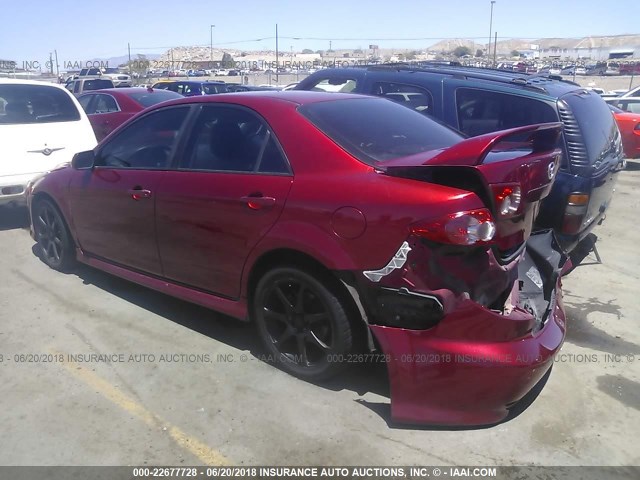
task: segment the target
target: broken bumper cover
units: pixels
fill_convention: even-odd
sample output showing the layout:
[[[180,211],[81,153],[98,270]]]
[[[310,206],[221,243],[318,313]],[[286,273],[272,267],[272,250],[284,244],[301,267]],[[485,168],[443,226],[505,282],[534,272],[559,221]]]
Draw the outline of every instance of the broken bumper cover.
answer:
[[[565,317],[561,295],[560,273],[564,259],[557,249],[557,245],[551,233],[533,236],[519,265],[519,281],[515,283],[511,296],[515,308],[501,312],[489,309],[469,299],[462,300],[431,329],[418,330],[379,325],[369,325],[385,355],[391,388],[391,412],[393,421],[435,425],[464,426],[493,424],[506,418],[511,407],[525,396],[542,378],[552,366],[555,355],[562,346],[565,335]]]

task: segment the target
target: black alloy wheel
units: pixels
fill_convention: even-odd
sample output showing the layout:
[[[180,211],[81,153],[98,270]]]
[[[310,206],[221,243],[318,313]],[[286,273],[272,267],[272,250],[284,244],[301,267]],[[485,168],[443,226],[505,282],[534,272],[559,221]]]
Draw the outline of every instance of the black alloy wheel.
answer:
[[[260,336],[269,354],[269,360],[287,372],[304,379],[314,381],[326,379],[338,373],[343,368],[345,355],[352,350],[352,334],[346,308],[338,297],[335,287],[326,275],[316,277],[296,267],[279,267],[267,272],[260,280],[256,288],[253,302],[254,316]]]
[[[60,271],[66,271],[72,267],[75,262],[74,247],[65,222],[58,210],[50,200],[38,200],[33,207],[32,215],[35,235],[41,259],[51,268]]]

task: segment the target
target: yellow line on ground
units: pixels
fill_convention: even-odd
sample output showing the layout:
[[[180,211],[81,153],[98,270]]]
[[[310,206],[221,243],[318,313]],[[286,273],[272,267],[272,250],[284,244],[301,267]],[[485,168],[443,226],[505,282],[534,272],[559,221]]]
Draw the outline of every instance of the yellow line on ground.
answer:
[[[200,441],[190,436],[179,428],[170,424],[150,411],[120,390],[93,372],[76,363],[67,361],[60,363],[67,371],[84,382],[110,401],[129,413],[136,416],[149,426],[157,428],[166,427],[168,433],[175,443],[201,460],[204,464],[213,466],[224,465],[230,465],[229,461],[219,452]],[[56,355],[62,352],[50,351]],[[69,358],[64,353],[64,359]]]

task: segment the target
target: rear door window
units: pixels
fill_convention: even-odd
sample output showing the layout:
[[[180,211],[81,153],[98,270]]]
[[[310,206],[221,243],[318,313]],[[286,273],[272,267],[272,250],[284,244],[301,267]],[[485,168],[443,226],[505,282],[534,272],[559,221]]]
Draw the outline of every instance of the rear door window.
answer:
[[[195,124],[183,159],[180,164],[181,169],[212,171],[276,173],[289,173],[289,166],[271,130],[263,120],[255,114],[245,109],[223,106],[205,106],[200,114]]]
[[[226,93],[227,91],[226,85],[220,84],[203,84],[202,88],[204,89],[205,94],[211,94]],[[240,87],[233,90],[236,91],[244,91],[248,90],[248,89]]]
[[[0,84],[0,104],[4,104],[4,109],[0,113],[0,124],[50,123],[57,122],[64,122],[80,120],[80,113],[67,92],[58,88],[41,85]]]
[[[357,86],[357,81],[355,78],[351,78],[347,76],[334,76],[327,78],[321,78],[314,84],[307,86],[306,90],[329,92],[335,92],[348,93],[354,91]]]
[[[109,113],[118,112],[119,108],[117,103],[115,99],[110,95],[100,94],[96,96],[93,108],[94,112],[99,114],[104,113]]]
[[[182,84],[181,86],[182,90],[179,89],[178,93],[180,93],[184,95],[193,95],[197,93],[199,93],[199,86],[192,84]]]
[[[430,114],[433,107],[433,97],[429,91],[421,87],[399,83],[383,82],[378,82],[373,85],[372,93],[410,108],[424,114]]]
[[[614,103],[613,104],[617,107],[626,112],[635,113],[640,113],[640,100],[635,100],[621,99]]]
[[[544,102],[521,96],[508,94],[485,90],[468,88],[457,88],[455,96],[459,130],[470,136],[475,136],[511,128],[539,123],[558,122],[558,117],[553,108]]]

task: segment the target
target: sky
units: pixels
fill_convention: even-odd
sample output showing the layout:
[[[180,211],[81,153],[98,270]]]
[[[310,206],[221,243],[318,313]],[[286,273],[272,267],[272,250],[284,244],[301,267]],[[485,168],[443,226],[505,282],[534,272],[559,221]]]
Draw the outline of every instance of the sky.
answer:
[[[367,48],[371,43],[383,48],[409,48],[422,49],[444,38],[467,38],[486,43],[489,35],[491,0],[325,0],[308,2],[284,0],[187,0],[179,2],[172,0],[111,0],[104,2],[69,0],[36,0],[17,2],[1,1],[2,21],[0,32],[0,60],[21,61],[47,61],[50,52],[57,51],[59,62],[82,62],[86,60],[126,55],[129,43],[133,58],[137,54],[162,53],[172,46],[210,45],[212,30],[214,48],[250,50],[275,50],[275,25],[278,24],[279,47],[281,51],[309,49],[322,50],[343,48]],[[493,9],[493,32],[500,38],[580,37],[592,35],[612,35],[640,33],[636,16],[623,14],[636,11],[633,0],[614,0],[615,5],[599,0],[496,0]]]

